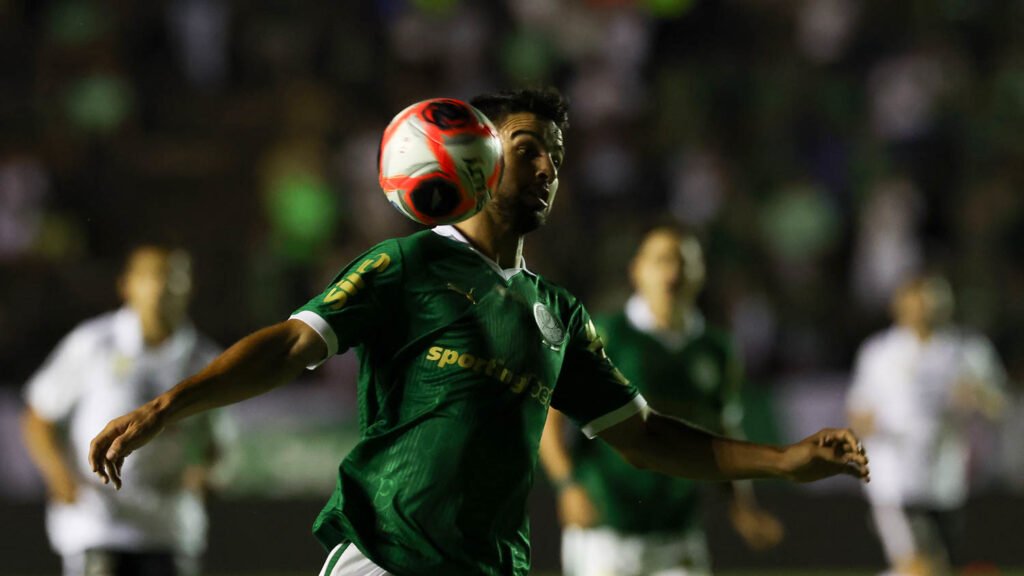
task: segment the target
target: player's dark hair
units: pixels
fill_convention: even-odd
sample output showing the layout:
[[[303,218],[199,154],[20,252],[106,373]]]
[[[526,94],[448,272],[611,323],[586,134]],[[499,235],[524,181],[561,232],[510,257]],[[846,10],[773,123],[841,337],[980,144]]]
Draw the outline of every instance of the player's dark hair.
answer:
[[[146,240],[121,246],[119,257],[120,274],[128,272],[138,254],[148,251],[153,251],[167,255],[180,254],[192,260],[191,253],[183,247],[177,243],[154,240]]]
[[[501,124],[507,115],[524,112],[532,113],[541,118],[554,122],[563,133],[568,127],[568,121],[569,101],[558,90],[552,87],[528,88],[479,95],[472,99],[470,103],[485,114],[496,126]]]
[[[643,227],[639,228],[634,244],[636,247],[635,252],[638,252],[646,240],[655,233],[666,233],[674,235],[681,240],[692,239],[697,240],[699,244],[703,244],[700,237],[694,229],[684,226],[673,220],[665,219],[658,219],[652,222],[647,222]]]

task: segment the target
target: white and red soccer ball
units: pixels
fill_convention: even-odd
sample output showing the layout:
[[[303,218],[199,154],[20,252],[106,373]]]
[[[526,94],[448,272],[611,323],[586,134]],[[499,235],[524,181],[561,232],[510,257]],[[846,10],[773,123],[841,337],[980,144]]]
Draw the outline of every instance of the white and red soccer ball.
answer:
[[[389,202],[407,217],[426,225],[450,224],[464,220],[480,211],[490,199],[500,180],[503,168],[502,146],[496,129],[483,113],[467,103],[456,99],[440,98],[418,102],[398,113],[385,130],[381,142],[378,163],[380,184]]]

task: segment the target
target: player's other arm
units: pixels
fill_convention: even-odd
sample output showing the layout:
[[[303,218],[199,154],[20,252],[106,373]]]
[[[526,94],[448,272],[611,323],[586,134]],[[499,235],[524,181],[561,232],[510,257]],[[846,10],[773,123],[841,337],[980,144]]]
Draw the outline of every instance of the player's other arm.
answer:
[[[646,409],[599,433],[600,437],[611,445],[628,461],[636,467],[679,477],[717,481],[763,478],[781,478],[804,483],[839,474],[846,474],[867,480],[869,475],[868,460],[853,433],[846,429],[825,429],[797,443],[783,447],[759,444],[718,436],[680,420]]]
[[[584,488],[575,482],[573,475],[573,461],[565,442],[565,416],[556,410],[550,408],[541,440],[539,453],[541,462],[548,477],[555,489],[558,500],[558,509],[559,517],[563,525],[586,527],[591,526],[597,522],[597,514],[592,502]]]
[[[63,503],[75,502],[77,492],[78,478],[63,449],[56,424],[42,417],[30,407],[22,415],[22,430],[28,454],[39,470],[52,500]]]
[[[167,425],[199,412],[234,403],[264,393],[293,379],[307,366],[319,361],[327,354],[327,346],[319,334],[300,320],[289,320],[257,331],[234,344],[197,374],[184,380],[173,388],[127,414],[111,421],[91,442],[89,457],[92,469],[105,483],[111,481],[119,488],[121,484],[121,466],[125,457],[151,440]]]

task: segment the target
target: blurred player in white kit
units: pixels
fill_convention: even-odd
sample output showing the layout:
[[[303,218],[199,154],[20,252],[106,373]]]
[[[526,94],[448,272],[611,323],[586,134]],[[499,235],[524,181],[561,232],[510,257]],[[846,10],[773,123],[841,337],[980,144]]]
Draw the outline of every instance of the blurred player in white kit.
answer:
[[[64,576],[189,576],[198,572],[198,557],[205,546],[207,521],[202,500],[210,469],[228,433],[222,416],[214,411],[166,430],[153,449],[142,452],[131,462],[133,482],[119,493],[108,489],[90,472],[87,455],[91,438],[108,420],[170,388],[182,378],[204,367],[220,350],[196,330],[185,314],[192,286],[190,258],[185,252],[158,246],[141,246],[131,251],[118,285],[124,307],[83,322],[64,338],[26,386],[23,426],[27,448],[43,477],[49,494],[46,522],[52,548],[62,557]]]
[[[894,296],[892,307],[895,325],[869,338],[859,349],[847,405],[851,427],[859,434],[872,457],[872,482],[865,486],[875,525],[893,575],[945,575],[962,562],[957,550],[962,528],[962,509],[968,494],[969,449],[968,424],[977,415],[994,420],[1000,415],[1004,402],[1005,372],[991,343],[983,336],[966,332],[950,325],[954,298],[948,282],[937,276],[918,276],[905,283]]]

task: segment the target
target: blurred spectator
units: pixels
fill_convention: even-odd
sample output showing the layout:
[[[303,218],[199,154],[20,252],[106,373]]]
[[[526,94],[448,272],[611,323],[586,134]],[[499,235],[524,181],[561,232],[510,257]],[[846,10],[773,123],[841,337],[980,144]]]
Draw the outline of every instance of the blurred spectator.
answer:
[[[28,155],[16,155],[8,158],[0,158],[0,260],[15,258],[29,252],[40,236],[44,221],[44,201],[47,195],[49,184],[48,175],[38,159]]]
[[[874,311],[884,309],[890,298],[902,282],[911,275],[919,271],[923,263],[924,254],[918,232],[924,213],[924,200],[912,182],[904,178],[894,178],[881,181],[869,190],[869,195],[862,208],[853,253],[852,287],[856,298],[864,309]]]

